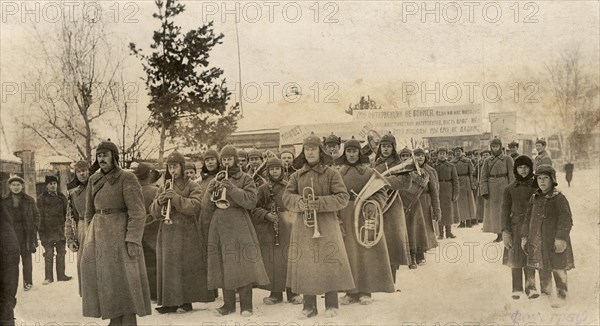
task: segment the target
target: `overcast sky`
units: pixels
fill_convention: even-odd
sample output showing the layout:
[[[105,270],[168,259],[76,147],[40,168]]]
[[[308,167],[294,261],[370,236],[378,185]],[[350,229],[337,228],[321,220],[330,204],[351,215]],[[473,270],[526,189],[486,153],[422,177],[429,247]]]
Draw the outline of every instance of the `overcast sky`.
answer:
[[[287,2],[239,2],[240,20],[238,24],[242,82],[246,87],[246,97],[243,102],[244,117],[239,124],[241,130],[272,128],[287,124],[332,122],[352,119],[342,111],[351,103],[356,103],[361,95],[369,95],[385,108],[406,107],[401,89],[415,85],[433,88],[439,81],[441,98],[437,102],[431,94],[422,102],[420,88],[410,100],[413,106],[466,104],[469,100],[467,85],[473,85],[474,102],[483,104],[484,123],[490,110],[511,110],[512,84],[526,84],[530,75],[544,72],[544,63],[566,48],[580,46],[589,63],[589,67],[598,81],[599,43],[599,6],[597,1],[473,2],[427,2],[427,8],[434,12],[422,17],[421,2],[354,1],[322,3],[291,1]],[[225,34],[224,44],[217,46],[211,55],[211,64],[223,68],[230,88],[235,89],[236,100],[240,101],[239,73],[235,27],[234,2],[183,1],[187,9],[178,21],[186,30],[213,19],[216,31]],[[3,83],[25,81],[23,75],[32,68],[22,55],[30,49],[29,27],[34,19],[31,15],[23,17],[21,7],[16,13],[9,1],[2,1],[1,46],[1,78]],[[147,51],[151,42],[152,31],[158,27],[157,20],[151,16],[155,9],[153,1],[130,2],[129,8],[122,2],[106,1],[102,8],[103,18],[119,21],[109,25],[111,41],[125,51],[130,40]],[[142,70],[139,61],[132,56],[128,60],[126,79],[141,85],[137,107],[141,116],[145,115],[148,98],[141,82]],[[2,104],[2,117],[9,139],[19,133],[6,124],[10,115],[19,114],[20,102],[10,95]],[[503,94],[502,104],[494,103],[482,95],[483,85],[497,83]],[[39,27],[47,26],[52,2],[41,2]],[[461,87],[462,94],[456,103],[447,102],[442,91],[454,91],[457,84]],[[519,132],[532,132],[525,118],[527,112],[519,112]],[[288,87],[288,93],[282,91],[287,83],[298,83],[296,88]],[[272,84],[273,96],[269,96],[269,88]],[[523,104],[514,108],[523,111]],[[257,95],[257,84],[262,94]]]

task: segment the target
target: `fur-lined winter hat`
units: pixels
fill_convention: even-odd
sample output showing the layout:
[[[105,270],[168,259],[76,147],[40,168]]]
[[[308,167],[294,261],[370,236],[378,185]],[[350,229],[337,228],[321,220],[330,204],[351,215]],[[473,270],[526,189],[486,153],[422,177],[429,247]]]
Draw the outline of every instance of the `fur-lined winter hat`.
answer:
[[[536,172],[535,170],[535,175],[536,177],[540,175],[544,174],[549,176],[553,182],[553,185],[556,187],[558,185],[556,175],[556,171],[551,165],[545,164],[541,164],[543,165],[538,166]]]

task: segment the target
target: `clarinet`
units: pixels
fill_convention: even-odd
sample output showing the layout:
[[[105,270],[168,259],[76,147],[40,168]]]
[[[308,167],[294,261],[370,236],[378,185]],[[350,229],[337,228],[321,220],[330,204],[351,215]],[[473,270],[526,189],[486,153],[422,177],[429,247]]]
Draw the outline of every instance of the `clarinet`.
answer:
[[[276,216],[277,216],[277,210],[274,193],[273,188],[273,183],[269,182],[268,186],[269,186],[271,204],[270,205],[270,213]],[[274,238],[274,242],[275,247],[280,245],[279,240],[279,222],[277,221],[278,222],[273,222]]]

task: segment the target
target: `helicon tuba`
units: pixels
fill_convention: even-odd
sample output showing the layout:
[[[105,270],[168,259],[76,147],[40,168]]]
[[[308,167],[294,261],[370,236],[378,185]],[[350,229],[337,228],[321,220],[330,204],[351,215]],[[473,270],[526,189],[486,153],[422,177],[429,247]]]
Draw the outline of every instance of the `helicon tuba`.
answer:
[[[370,248],[378,244],[383,235],[383,210],[378,202],[369,199],[372,195],[379,191],[383,188],[390,185],[386,179],[378,172],[373,169],[373,174],[369,180],[362,189],[359,194],[356,194],[356,200],[354,204],[354,232],[357,242],[362,246],[366,248]]]
[[[221,186],[221,180],[228,179],[228,166],[226,166],[225,170],[218,172],[214,178],[215,182],[214,188],[212,196],[211,201],[214,202],[217,208],[224,209],[229,208],[230,204],[226,197],[227,189]]]

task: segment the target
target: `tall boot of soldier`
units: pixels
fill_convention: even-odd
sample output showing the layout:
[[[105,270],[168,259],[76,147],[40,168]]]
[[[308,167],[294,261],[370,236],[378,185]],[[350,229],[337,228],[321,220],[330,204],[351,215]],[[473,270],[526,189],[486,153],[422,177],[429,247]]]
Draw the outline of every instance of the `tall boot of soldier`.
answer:
[[[57,281],[68,281],[72,279],[72,277],[65,274],[65,265],[66,245],[66,241],[62,240],[64,241],[58,241],[57,243],[56,250],[57,254],[56,259],[56,269]]]

